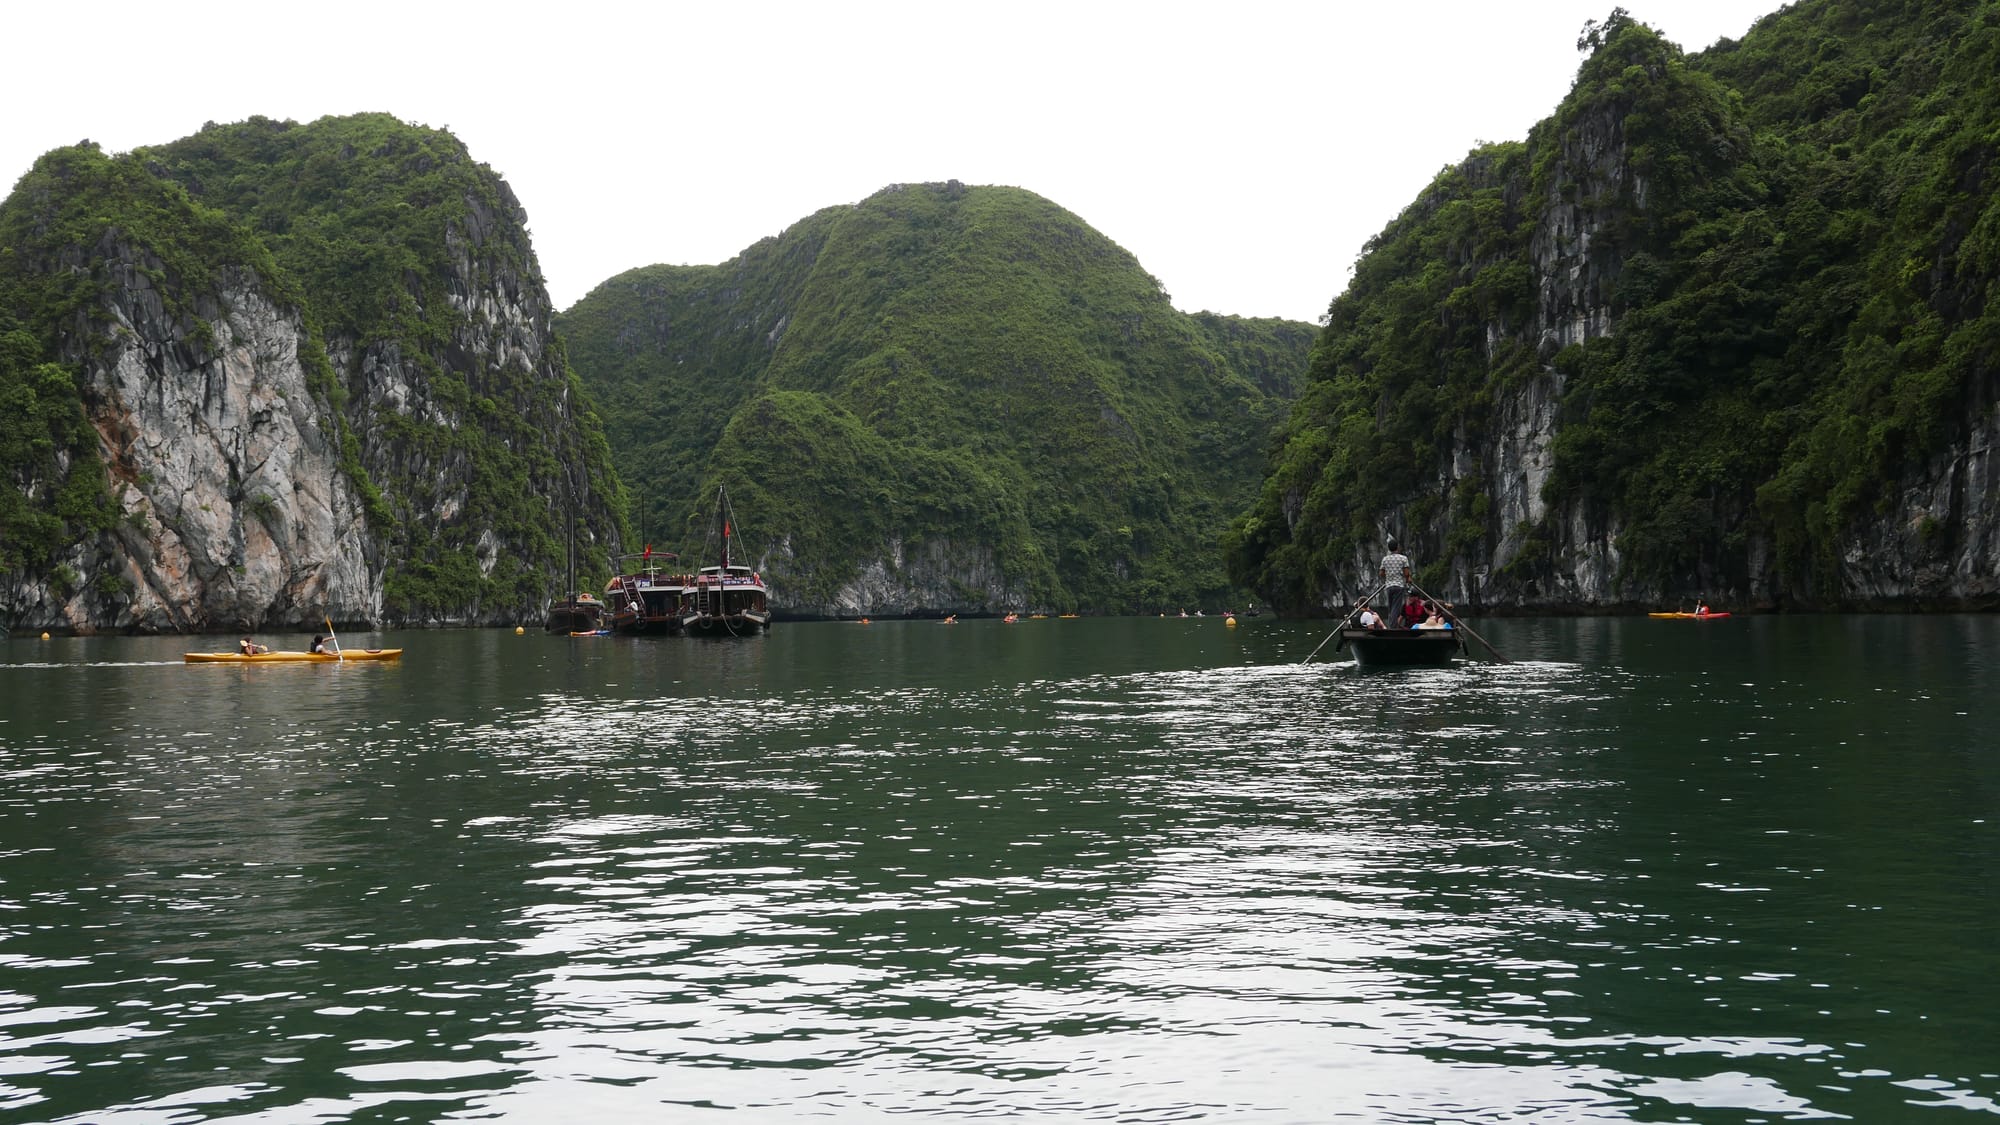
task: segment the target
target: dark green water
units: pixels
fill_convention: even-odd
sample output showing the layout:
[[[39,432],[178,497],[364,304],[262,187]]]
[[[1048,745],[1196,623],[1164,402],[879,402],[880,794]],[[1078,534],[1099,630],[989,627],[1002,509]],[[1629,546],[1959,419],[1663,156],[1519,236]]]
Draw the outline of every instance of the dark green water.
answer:
[[[2000,618],[1826,617],[1671,623],[1639,619],[1474,623],[1515,662],[1372,674],[1307,656],[1324,626],[1215,618],[782,625],[768,637],[724,643],[451,632],[378,635],[408,650],[401,666],[185,666],[178,638],[0,641],[0,1122],[881,1120],[891,1115],[1144,1122],[1941,1121],[2000,1114],[2000,739],[1988,708],[2000,694]]]

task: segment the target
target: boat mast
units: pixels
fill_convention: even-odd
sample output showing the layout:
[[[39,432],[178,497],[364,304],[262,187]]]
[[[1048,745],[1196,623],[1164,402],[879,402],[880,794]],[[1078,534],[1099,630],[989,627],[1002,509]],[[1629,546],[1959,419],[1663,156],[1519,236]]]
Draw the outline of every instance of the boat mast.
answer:
[[[566,517],[567,571],[565,596],[573,607],[577,596],[575,554],[575,526],[577,499],[577,480],[575,459],[571,458],[566,466],[566,482],[568,486],[566,498]],[[569,387],[566,383],[562,392],[561,409],[563,429],[558,438],[559,443],[570,434],[570,410]]]
[[[570,477],[570,488],[566,518],[567,540],[567,596],[573,603],[577,595],[576,580],[575,547],[575,485],[574,470],[572,466]]]
[[[721,522],[721,574],[726,577],[730,563],[730,540],[731,534],[730,513],[726,495],[726,487],[718,485],[718,517]]]

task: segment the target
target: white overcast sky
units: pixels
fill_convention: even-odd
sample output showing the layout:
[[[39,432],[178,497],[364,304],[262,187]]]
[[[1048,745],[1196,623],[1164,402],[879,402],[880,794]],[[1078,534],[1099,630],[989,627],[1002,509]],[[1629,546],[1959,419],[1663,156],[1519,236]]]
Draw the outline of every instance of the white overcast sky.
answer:
[[[112,2],[25,4],[5,17],[10,48],[0,72],[0,181],[8,190],[42,152],[87,138],[116,153],[257,115],[299,121],[372,110],[452,131],[510,183],[528,211],[535,249],[558,309],[622,270],[658,262],[716,264],[824,206],[854,202],[891,183],[956,180],[1023,187],[1064,206],[1134,254],[1184,309],[1315,321],[1346,282],[1357,252],[1438,172],[1480,142],[1520,139],[1565,96],[1580,60],[1574,44],[1586,20],[1603,20],[1619,0],[1433,0],[1429,2],[959,2],[452,3]],[[1622,0],[1628,11],[1691,52],[1743,32],[1780,0]]]

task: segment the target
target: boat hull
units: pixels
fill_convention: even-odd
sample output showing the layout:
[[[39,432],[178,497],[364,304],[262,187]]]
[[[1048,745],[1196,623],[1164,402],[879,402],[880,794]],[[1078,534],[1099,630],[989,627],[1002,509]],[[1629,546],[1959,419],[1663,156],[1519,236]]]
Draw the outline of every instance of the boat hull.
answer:
[[[709,636],[714,637],[737,636],[768,631],[770,624],[769,615],[744,612],[725,614],[696,614],[683,619],[681,623],[683,629],[689,636]]]
[[[1341,630],[1342,645],[1352,649],[1358,665],[1372,667],[1438,666],[1448,664],[1465,649],[1455,630],[1380,630],[1345,628]]]
[[[666,636],[677,635],[682,632],[680,619],[670,616],[621,613],[614,616],[610,624],[612,632],[625,636]]]
[[[1726,619],[1732,615],[1728,612],[1714,612],[1704,613],[1682,612],[1651,612],[1647,615],[1651,618],[1664,619],[1678,619],[1697,620]]]
[[[400,659],[403,649],[365,649],[345,650],[339,655],[324,654],[295,651],[279,651],[250,655],[239,652],[189,652],[183,654],[185,663],[293,663],[304,662],[327,663],[378,661],[394,661]]]

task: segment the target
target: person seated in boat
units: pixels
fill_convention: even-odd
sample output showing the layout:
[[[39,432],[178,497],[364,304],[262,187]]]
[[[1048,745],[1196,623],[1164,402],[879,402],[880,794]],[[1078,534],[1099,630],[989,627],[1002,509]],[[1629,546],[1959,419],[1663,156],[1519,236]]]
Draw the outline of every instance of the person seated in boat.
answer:
[[[254,642],[252,638],[245,636],[239,641],[239,648],[243,655],[256,655],[265,654],[270,651],[268,647]]]
[[[1400,620],[1404,627],[1414,628],[1426,619],[1429,613],[1429,607],[1425,600],[1419,595],[1412,593],[1401,606]]]
[[[325,634],[315,634],[308,651],[314,654],[332,654]]]
[[[1385,627],[1383,620],[1370,605],[1364,602],[1356,619],[1357,623],[1361,628],[1378,630]]]
[[[1696,616],[1704,616],[1708,615],[1710,611],[1708,606],[1704,603],[1698,603],[1695,610]]]
[[[1412,627],[1413,629],[1434,630],[1447,630],[1452,627],[1443,617],[1441,612],[1436,606],[1429,606],[1425,617]]]

